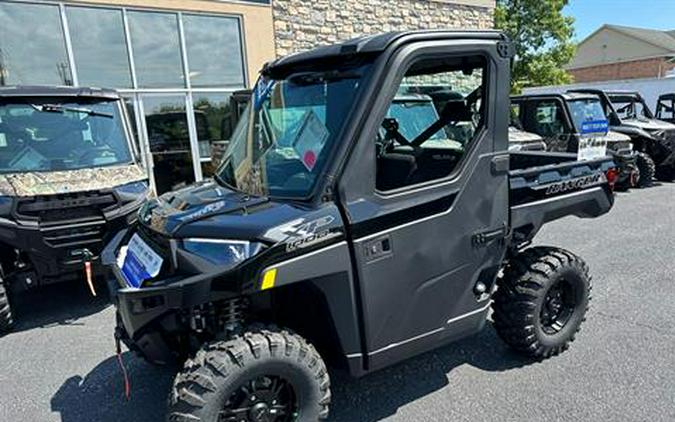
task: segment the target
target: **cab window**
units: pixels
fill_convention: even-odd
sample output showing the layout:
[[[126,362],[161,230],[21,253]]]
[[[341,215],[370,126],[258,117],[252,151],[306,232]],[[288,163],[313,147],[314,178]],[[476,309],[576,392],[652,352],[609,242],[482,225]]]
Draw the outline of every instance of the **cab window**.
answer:
[[[537,104],[535,110],[534,121],[536,130],[534,131],[538,134],[544,137],[552,138],[565,133],[564,118],[561,106],[557,101],[545,101]]]
[[[482,56],[446,59],[427,59],[417,62],[408,70],[388,108],[386,116],[381,123],[376,141],[377,161],[377,191],[389,191],[436,180],[445,179],[457,169],[473,145],[485,121],[484,81],[486,62]]]

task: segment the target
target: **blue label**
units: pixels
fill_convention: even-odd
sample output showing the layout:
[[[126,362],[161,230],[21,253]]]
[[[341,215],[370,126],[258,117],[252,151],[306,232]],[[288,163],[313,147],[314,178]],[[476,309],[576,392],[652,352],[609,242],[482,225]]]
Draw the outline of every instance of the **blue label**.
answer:
[[[143,282],[151,278],[150,274],[145,269],[143,265],[131,250],[128,250],[123,264],[122,271],[130,287],[140,288]]]
[[[608,134],[609,130],[609,122],[606,120],[598,120],[592,121],[583,122],[581,126],[581,135],[600,135],[604,136]]]

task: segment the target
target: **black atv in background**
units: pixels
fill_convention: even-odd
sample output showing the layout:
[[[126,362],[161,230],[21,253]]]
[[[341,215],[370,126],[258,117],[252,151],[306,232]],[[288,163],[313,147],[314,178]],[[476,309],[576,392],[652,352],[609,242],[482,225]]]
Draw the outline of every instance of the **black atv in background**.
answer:
[[[265,65],[215,178],[151,199],[139,212],[139,223],[119,233],[104,250],[104,259],[115,276],[109,287],[118,314],[115,337],[153,363],[184,362],[169,395],[168,421],[227,421],[312,422],[327,418],[331,399],[328,364],[344,368],[359,377],[475,333],[484,327],[492,305],[496,332],[511,347],[537,360],[563,353],[575,337],[588,310],[591,282],[588,266],[573,253],[554,247],[528,247],[543,224],[569,215],[591,218],[607,213],[613,205],[616,170],[610,157],[580,162],[570,153],[508,151],[510,69],[513,47],[505,36],[495,31],[419,31],[370,36],[285,57]],[[468,100],[448,101],[440,110],[431,101],[401,101],[399,87],[427,81],[466,86],[468,92],[480,91],[482,100],[476,108]],[[463,132],[464,143],[454,139]]]
[[[9,330],[14,320],[9,295],[48,284],[85,279],[85,263],[90,266],[92,279],[106,272],[97,264],[101,250],[114,234],[135,221],[137,212],[149,193],[146,170],[139,164],[125,108],[117,93],[109,90],[60,87],[6,87],[0,90],[0,332]]]
[[[675,124],[656,119],[643,98],[638,92],[620,91],[605,91],[594,89],[576,89],[569,92],[593,94],[599,96],[609,120],[611,130],[630,136],[635,150],[649,155],[655,163],[655,174],[657,179],[663,181],[672,181],[675,177]]]
[[[675,124],[675,93],[671,93],[667,94],[663,94],[658,98],[655,114],[656,119]]]
[[[598,96],[593,94],[571,93],[564,94],[551,93],[515,96],[511,97],[512,113],[521,124],[524,130],[535,133],[543,137],[548,151],[577,153],[582,136],[582,125],[588,121],[608,120]],[[606,143],[608,155],[612,157],[619,170],[619,180],[616,185],[624,189],[632,187],[646,187],[652,184],[655,173],[655,165],[649,155],[641,152],[634,152],[630,137],[614,131],[609,131],[606,135],[597,137],[601,141]]]

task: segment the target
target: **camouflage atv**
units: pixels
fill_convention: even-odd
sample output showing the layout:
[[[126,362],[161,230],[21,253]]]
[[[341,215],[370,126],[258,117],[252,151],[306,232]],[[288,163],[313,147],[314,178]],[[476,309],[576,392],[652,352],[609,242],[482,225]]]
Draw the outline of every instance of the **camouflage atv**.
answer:
[[[0,90],[0,332],[9,330],[13,323],[10,294],[44,285],[70,280],[82,280],[86,270],[91,289],[95,277],[104,272],[95,265],[102,247],[119,230],[134,222],[138,209],[149,193],[146,171],[139,165],[124,105],[115,92],[97,89],[57,87],[7,87]]]

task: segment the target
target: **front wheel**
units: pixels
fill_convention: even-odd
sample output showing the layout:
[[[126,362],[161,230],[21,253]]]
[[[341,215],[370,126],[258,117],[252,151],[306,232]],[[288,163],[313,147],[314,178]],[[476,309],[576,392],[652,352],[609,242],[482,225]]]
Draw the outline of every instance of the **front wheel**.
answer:
[[[493,306],[494,312],[493,317],[497,333],[505,342],[517,351],[538,359],[547,358],[566,350],[574,339],[585,317],[590,300],[591,282],[587,266],[581,259],[569,252],[562,249],[546,247],[535,247],[526,250],[510,260],[499,283]]]
[[[639,177],[637,183],[637,187],[641,188],[645,188],[651,186],[655,177],[656,171],[656,166],[652,158],[648,155],[644,153],[640,152],[636,154],[636,164],[639,171]]]
[[[0,276],[0,335],[8,332],[12,329],[14,321],[13,320],[13,315],[10,303],[8,294],[7,287],[4,280]]]
[[[255,328],[227,340],[210,343],[202,347],[193,359],[187,361],[184,368],[176,377],[169,399],[168,420],[172,422],[194,421],[211,422],[270,422],[315,421],[327,418],[330,399],[329,378],[325,364],[314,347],[301,337],[288,331],[271,328]]]

